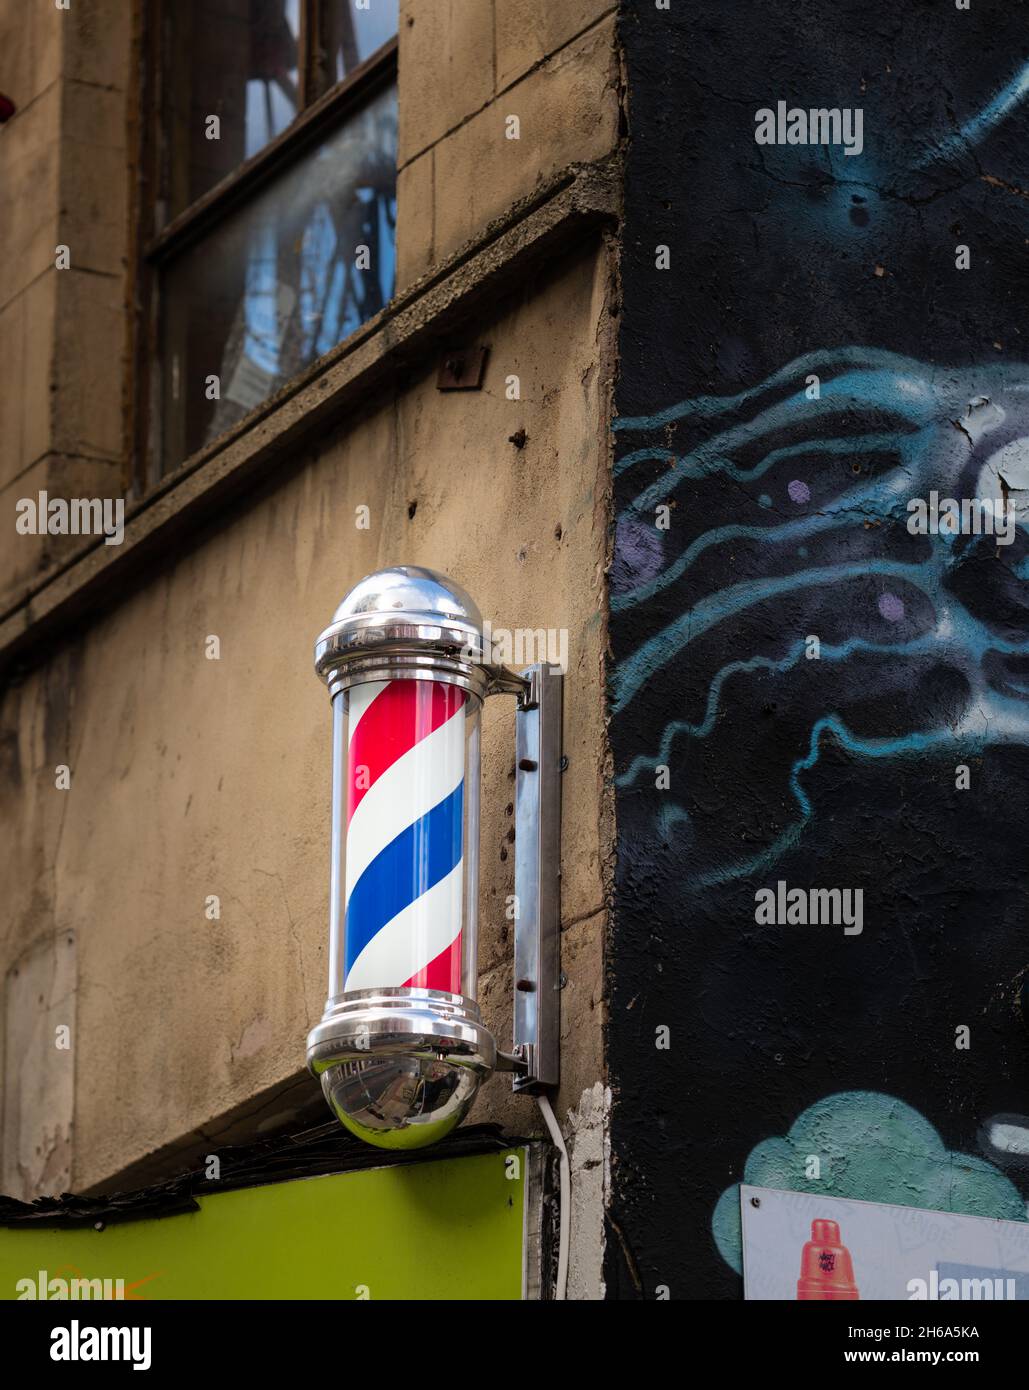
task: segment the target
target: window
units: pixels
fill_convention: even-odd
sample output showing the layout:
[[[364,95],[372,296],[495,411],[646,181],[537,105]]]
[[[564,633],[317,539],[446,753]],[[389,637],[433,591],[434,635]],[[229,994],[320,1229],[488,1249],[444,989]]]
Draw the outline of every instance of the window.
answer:
[[[138,434],[148,482],[162,476],[257,406],[380,309],[393,293],[396,165],[396,37],[399,0],[162,0],[149,38],[150,68],[147,222],[151,234],[143,247],[144,391],[147,409]]]

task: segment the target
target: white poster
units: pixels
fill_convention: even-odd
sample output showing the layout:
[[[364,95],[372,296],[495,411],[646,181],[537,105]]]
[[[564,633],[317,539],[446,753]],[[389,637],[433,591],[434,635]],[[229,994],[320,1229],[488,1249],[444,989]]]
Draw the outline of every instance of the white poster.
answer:
[[[1002,1301],[1029,1300],[1029,1222],[1001,1220],[741,1185],[745,1299],[751,1300],[870,1301]]]

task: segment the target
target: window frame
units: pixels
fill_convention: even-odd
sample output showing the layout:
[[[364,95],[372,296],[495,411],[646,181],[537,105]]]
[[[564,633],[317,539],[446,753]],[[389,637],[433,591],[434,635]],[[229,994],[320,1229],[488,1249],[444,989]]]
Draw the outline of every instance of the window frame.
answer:
[[[139,176],[131,210],[135,225],[130,358],[132,364],[126,445],[130,460],[129,491],[136,498],[153,493],[182,475],[190,456],[162,469],[160,295],[161,270],[177,255],[212,231],[262,186],[273,182],[297,162],[329,131],[336,129],[383,90],[396,83],[398,70],[398,36],[392,37],[352,71],[316,96],[312,94],[327,81],[320,41],[322,8],[333,0],[300,0],[299,71],[300,110],[284,130],[157,230],[157,223],[169,166],[163,117],[163,42],[176,0],[159,0],[154,6],[140,0],[139,59],[141,97],[139,103]]]

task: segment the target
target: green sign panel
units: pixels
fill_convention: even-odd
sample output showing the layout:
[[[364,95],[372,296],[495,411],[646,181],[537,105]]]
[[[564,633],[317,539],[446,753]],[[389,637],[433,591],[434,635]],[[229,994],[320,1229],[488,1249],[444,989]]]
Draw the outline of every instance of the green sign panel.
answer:
[[[199,1197],[199,1212],[111,1225],[102,1230],[23,1226],[0,1228],[0,1298],[250,1299],[441,1299],[522,1299],[526,1251],[526,1148],[501,1152],[295,1180]]]

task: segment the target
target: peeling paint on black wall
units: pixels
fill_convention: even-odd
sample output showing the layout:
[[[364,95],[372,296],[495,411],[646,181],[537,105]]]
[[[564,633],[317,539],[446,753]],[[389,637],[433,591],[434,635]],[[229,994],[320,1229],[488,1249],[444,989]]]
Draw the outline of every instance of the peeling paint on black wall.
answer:
[[[614,1191],[606,1272],[611,1296],[739,1297],[734,1185],[744,1177],[775,1186],[1023,1219],[1029,1190],[1029,1042],[1016,1002],[1029,955],[1025,829],[1029,804],[1029,529],[1023,507],[1009,537],[911,534],[907,503],[936,491],[959,498],[1029,488],[1029,3],[976,0],[967,12],[944,0],[718,0],[666,9],[638,0],[622,13],[630,108],[616,473],[618,528],[612,577],[612,735],[616,761],[619,862],[610,968]],[[862,891],[861,930],[756,921],[755,894],[778,885]],[[790,108],[863,113],[862,147],[757,144],[755,114],[782,101]]]

